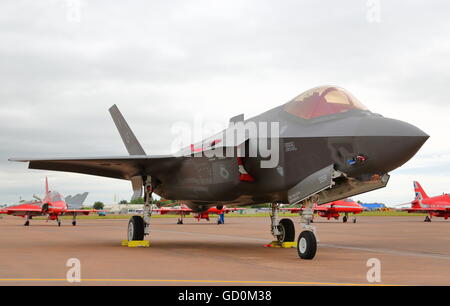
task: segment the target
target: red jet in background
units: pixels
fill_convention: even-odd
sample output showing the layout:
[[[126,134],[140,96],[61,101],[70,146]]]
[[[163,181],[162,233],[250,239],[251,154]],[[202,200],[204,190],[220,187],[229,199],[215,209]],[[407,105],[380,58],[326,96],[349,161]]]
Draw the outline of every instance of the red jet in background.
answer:
[[[172,203],[171,206],[178,205],[178,207],[164,207],[157,209],[153,209],[154,212],[158,212],[162,215],[169,214],[178,214],[181,216],[178,220],[177,224],[183,224],[183,220],[185,216],[194,213],[194,215],[198,220],[199,223],[202,218],[210,221],[209,214],[221,215],[225,213],[234,212],[244,210],[243,208],[226,208],[225,206],[219,207],[213,207],[202,213],[197,213],[191,209],[187,205],[180,203]],[[223,224],[223,222],[219,219],[217,224]]]
[[[329,220],[332,218],[338,220],[342,212],[344,214],[343,221],[345,224],[348,220],[349,213],[358,214],[364,212],[364,207],[360,205],[354,201],[350,199],[343,199],[345,200],[340,200],[332,202],[326,204],[318,205],[315,204],[313,208],[315,214],[316,212],[319,216],[327,218]],[[303,210],[303,206],[299,208],[281,208],[281,210],[288,211],[292,213],[299,213]],[[356,223],[356,218],[357,217],[353,218],[353,223]]]
[[[73,217],[72,224],[74,227],[76,224],[76,216],[81,215],[88,215],[92,212],[99,212],[95,210],[69,209],[68,204],[81,208],[82,205],[88,194],[89,193],[80,194],[73,197],[69,196],[65,199],[57,192],[49,191],[48,180],[46,177],[45,194],[44,199],[37,201],[4,208],[0,210],[0,214],[5,214],[22,217],[26,219],[24,226],[29,226],[30,222],[29,220],[36,216],[47,216],[47,220],[55,220],[58,222],[58,226],[61,226],[60,216],[66,216],[68,215]]]
[[[438,196],[433,197],[429,197],[421,186],[416,180],[412,183],[414,184],[415,198],[411,203],[411,208],[403,209],[409,213],[426,213],[428,214],[423,222],[431,222],[432,216],[439,217],[443,217],[446,221],[450,215],[450,194],[445,194]]]

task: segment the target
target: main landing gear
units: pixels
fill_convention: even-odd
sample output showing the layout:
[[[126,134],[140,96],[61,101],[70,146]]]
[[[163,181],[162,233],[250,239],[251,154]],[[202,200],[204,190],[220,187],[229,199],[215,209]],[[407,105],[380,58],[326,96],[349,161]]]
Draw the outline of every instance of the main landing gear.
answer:
[[[145,236],[150,234],[150,224],[152,213],[153,207],[151,203],[151,198],[153,190],[150,182],[145,184],[145,200],[143,217],[139,216],[134,216],[129,220],[128,227],[128,236],[127,234],[128,241],[143,241]]]
[[[432,221],[430,216],[427,215],[425,218],[424,222],[431,222]]]
[[[28,221],[32,218],[28,215],[25,216],[25,221],[24,226],[29,226],[30,225],[30,221]]]
[[[271,205],[272,210],[271,217],[271,231],[272,235],[276,238],[279,243],[290,242],[295,242],[295,227],[293,221],[290,219],[285,218],[278,221],[279,205],[275,203]]]
[[[343,218],[343,223],[347,223],[349,218],[348,213],[345,213],[345,214]],[[356,217],[355,216],[352,220],[353,223],[356,223],[357,221]]]

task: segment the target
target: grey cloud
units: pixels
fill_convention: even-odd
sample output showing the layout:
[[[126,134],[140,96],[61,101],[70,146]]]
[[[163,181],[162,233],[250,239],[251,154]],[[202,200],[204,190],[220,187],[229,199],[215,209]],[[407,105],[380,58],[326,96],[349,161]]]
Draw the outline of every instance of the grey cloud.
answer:
[[[99,178],[86,178],[86,182],[95,182],[95,190],[85,190],[84,179],[78,175],[29,171],[23,165],[7,163],[6,159],[13,156],[63,156],[122,155],[126,152],[107,112],[111,104],[118,104],[149,153],[167,153],[173,139],[170,129],[177,122],[192,122],[195,115],[203,114],[207,120],[221,122],[226,118],[244,112],[248,116],[283,103],[308,88],[327,83],[339,85],[366,96],[376,90],[381,98],[395,100],[395,108],[410,107],[425,102],[442,112],[450,97],[444,88],[450,79],[448,61],[450,22],[447,15],[449,4],[445,1],[381,1],[381,23],[367,23],[367,1],[354,0],[343,3],[334,1],[172,1],[81,1],[81,23],[67,21],[67,0],[43,1],[2,1],[0,8],[0,141],[0,170],[11,175],[0,176],[4,187],[0,191],[0,201],[15,198],[17,194],[32,194],[39,186],[44,175],[56,177],[62,189],[69,185],[78,191],[91,191],[90,198],[111,201],[111,194],[117,190],[126,195],[129,188],[128,182],[112,181]],[[377,101],[370,101],[375,111]]]

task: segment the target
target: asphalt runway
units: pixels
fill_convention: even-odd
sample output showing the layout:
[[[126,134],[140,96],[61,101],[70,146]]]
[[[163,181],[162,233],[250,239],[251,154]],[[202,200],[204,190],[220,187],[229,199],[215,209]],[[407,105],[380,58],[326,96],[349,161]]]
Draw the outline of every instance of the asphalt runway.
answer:
[[[24,227],[22,218],[8,216],[0,220],[0,285],[67,285],[66,274],[69,269],[66,265],[68,258],[80,259],[82,285],[323,285],[370,284],[367,280],[367,261],[371,258],[378,258],[381,263],[381,285],[450,285],[450,222],[436,217],[432,223],[424,223],[422,217],[359,217],[357,224],[315,219],[320,245],[315,259],[311,261],[299,260],[296,249],[267,248],[263,246],[271,241],[269,218],[253,217],[227,217],[225,225],[217,225],[213,220],[209,223],[186,218],[184,225],[176,225],[176,219],[166,218],[152,219],[151,248],[129,248],[121,246],[121,240],[126,238],[127,220],[80,220],[75,228],[66,219],[59,229],[54,222],[31,220],[31,227]],[[300,227],[298,218],[294,218],[298,232]]]

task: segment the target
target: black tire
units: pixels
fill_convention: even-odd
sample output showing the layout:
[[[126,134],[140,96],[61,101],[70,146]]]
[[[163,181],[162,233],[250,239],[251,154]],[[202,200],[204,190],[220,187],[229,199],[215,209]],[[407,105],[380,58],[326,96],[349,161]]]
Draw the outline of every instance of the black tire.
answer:
[[[62,226],[61,225],[61,222],[59,220],[58,222],[58,227]]]
[[[30,224],[29,220],[28,222],[27,220],[24,225],[25,226],[29,226]]]
[[[138,216],[133,216],[130,220],[128,226],[128,241],[140,241],[144,240],[144,221],[142,217]]]
[[[353,220],[353,223],[357,223],[357,219],[355,217]]]
[[[295,227],[293,221],[290,219],[285,218],[285,219],[280,220],[278,228],[281,234],[277,238],[279,242],[291,242],[295,241]]]
[[[344,216],[343,219],[343,223],[347,223],[348,220],[346,216]]]
[[[73,221],[72,224],[74,226],[76,226],[76,221]]]
[[[317,241],[315,236],[313,232],[309,231],[303,231],[299,236],[297,245],[297,249],[299,257],[303,259],[310,260],[314,258],[317,250]]]

